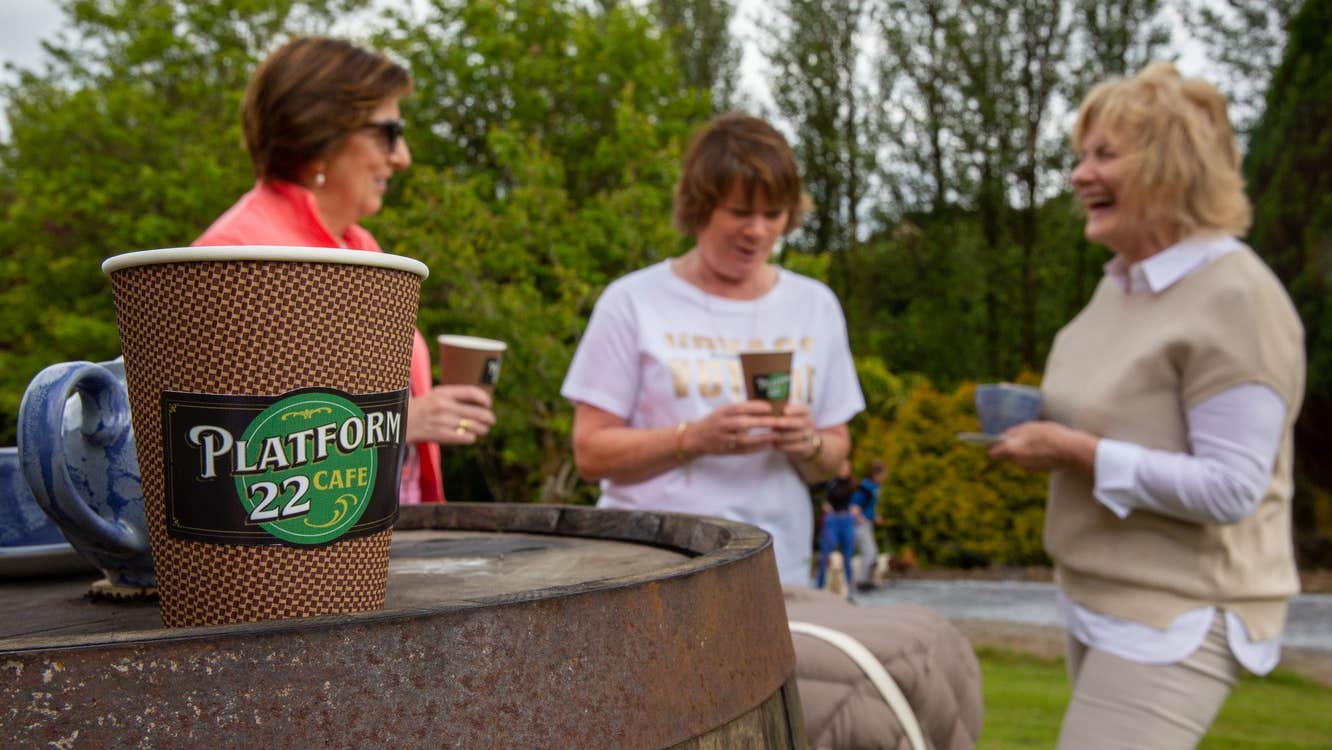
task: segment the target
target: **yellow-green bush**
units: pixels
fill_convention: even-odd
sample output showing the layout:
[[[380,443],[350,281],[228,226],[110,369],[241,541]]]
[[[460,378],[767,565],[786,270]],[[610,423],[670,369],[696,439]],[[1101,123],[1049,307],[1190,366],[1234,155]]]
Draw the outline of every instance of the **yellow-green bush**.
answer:
[[[965,383],[949,394],[938,391],[922,376],[893,377],[872,357],[857,362],[870,408],[856,423],[853,464],[860,474],[876,456],[886,463],[889,472],[882,486],[878,512],[885,524],[879,529],[880,539],[894,549],[910,546],[922,564],[969,567],[984,565],[1023,565],[1048,563],[1040,539],[1044,510],[1046,477],[989,460],[984,448],[959,442],[956,434],[979,429],[974,407],[974,383]],[[1036,377],[1024,374],[1018,381],[1035,383]]]

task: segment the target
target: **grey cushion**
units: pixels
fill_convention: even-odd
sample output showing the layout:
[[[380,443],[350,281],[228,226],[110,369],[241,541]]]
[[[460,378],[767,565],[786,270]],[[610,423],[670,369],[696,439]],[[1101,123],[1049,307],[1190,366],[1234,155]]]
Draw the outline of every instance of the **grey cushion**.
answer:
[[[912,706],[926,740],[934,750],[970,750],[976,744],[984,714],[979,664],[968,640],[938,612],[919,606],[859,607],[827,593],[804,588],[785,587],[788,619],[821,625],[846,633],[866,646],[884,666]],[[811,750],[910,750],[910,744],[891,709],[865,673],[839,649],[817,638],[795,634],[796,668],[806,734]]]

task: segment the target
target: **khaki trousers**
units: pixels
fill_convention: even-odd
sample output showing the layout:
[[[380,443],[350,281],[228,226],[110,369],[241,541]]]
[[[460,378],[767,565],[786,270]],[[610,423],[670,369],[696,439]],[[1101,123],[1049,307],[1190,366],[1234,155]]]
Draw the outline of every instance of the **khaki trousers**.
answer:
[[[1239,666],[1228,645],[1224,617],[1219,609],[1205,641],[1193,655],[1181,662],[1165,665],[1139,664],[1083,645],[1070,635],[1068,639],[1068,672],[1073,691],[1059,737],[1058,750],[1191,750],[1201,740],[1236,682]]]

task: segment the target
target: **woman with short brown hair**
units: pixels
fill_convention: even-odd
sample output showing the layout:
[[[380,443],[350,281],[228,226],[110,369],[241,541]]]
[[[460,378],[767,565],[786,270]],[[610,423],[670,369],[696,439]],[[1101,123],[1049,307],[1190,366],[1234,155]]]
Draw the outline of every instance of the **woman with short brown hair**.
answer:
[[[696,242],[690,251],[620,278],[603,291],[582,338],[560,392],[576,404],[573,432],[575,462],[584,478],[602,480],[599,507],[666,510],[712,515],[752,523],[771,534],[782,581],[809,584],[814,514],[807,484],[831,477],[850,450],[846,422],[865,407],[849,351],[841,306],[827,286],[770,263],[779,238],[798,227],[804,199],[794,157],[784,138],[768,122],[735,113],[716,118],[696,136],[687,154],[676,195],[676,225]],[[764,400],[748,400],[737,353],[743,349],[794,349],[790,400],[780,415]]]

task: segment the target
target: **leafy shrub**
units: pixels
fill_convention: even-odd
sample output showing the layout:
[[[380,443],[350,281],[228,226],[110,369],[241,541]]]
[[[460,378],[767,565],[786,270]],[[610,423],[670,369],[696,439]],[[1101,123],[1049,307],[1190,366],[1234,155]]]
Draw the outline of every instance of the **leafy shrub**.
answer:
[[[875,405],[857,422],[853,465],[862,470],[874,456],[886,463],[889,472],[882,486],[878,513],[885,521],[878,533],[891,548],[912,547],[922,564],[961,567],[1048,564],[1041,542],[1047,477],[989,460],[983,448],[959,442],[957,433],[979,429],[974,406],[974,383],[965,383],[950,393],[938,392],[923,376],[893,377],[869,358],[857,363],[869,402]],[[903,388],[899,396],[875,397],[885,384],[890,394],[894,383]],[[1018,380],[1031,383],[1035,376],[1025,375]]]

